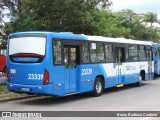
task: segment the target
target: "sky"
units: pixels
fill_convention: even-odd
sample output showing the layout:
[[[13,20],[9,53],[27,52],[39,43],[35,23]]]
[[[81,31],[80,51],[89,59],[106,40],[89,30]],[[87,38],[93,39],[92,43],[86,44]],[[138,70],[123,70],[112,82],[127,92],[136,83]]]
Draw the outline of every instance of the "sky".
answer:
[[[111,10],[116,12],[117,11],[124,9],[130,9],[137,13],[143,13],[152,12],[157,13],[158,17],[159,20],[160,18],[160,0],[110,0],[113,4],[112,3]]]

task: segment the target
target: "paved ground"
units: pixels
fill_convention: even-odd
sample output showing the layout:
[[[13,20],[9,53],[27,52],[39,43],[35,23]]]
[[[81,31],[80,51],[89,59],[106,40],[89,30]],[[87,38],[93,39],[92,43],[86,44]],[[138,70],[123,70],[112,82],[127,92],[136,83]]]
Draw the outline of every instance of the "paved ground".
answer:
[[[147,81],[140,87],[135,87],[134,85],[130,85],[122,88],[118,88],[106,89],[101,97],[91,97],[90,94],[82,94],[64,97],[62,98],[47,96],[36,98],[31,98],[19,100],[0,103],[0,111],[52,111],[160,111],[160,93],[159,95],[160,87],[160,79],[156,79],[151,81]],[[140,118],[115,118],[113,119],[122,120],[131,120],[135,119],[140,120],[158,120],[159,118],[142,117]],[[111,120],[114,118],[102,118],[102,117],[99,119],[104,119],[103,120],[107,119]],[[76,118],[65,118],[65,119],[69,120],[74,119]],[[82,118],[86,120],[92,119],[90,118]],[[57,118],[57,120],[60,120],[64,118],[62,118]],[[97,120],[98,118],[91,118]]]
[[[6,77],[0,77],[0,85],[3,84],[5,84],[7,80]]]

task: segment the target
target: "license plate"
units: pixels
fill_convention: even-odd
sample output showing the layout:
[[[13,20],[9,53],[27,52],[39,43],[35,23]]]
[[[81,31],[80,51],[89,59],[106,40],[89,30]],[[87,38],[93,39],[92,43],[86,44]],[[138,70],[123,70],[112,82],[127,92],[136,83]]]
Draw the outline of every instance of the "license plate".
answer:
[[[29,91],[29,88],[22,88],[22,91]]]
[[[117,87],[123,87],[125,85],[121,84],[118,84]]]

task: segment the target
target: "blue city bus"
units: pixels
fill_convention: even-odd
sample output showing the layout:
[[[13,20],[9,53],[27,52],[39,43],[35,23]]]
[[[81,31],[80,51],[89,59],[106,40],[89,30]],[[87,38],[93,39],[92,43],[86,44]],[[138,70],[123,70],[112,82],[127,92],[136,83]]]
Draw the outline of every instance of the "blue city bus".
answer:
[[[152,42],[141,41],[121,38],[113,38],[98,36],[92,36],[81,34],[75,34],[66,32],[20,32],[18,33],[14,33],[9,35],[8,43],[7,62],[7,70],[8,78],[7,87],[9,91],[20,93],[37,94],[41,94],[61,96],[65,96],[78,93],[91,92],[95,96],[100,96],[105,88],[116,87],[121,87],[127,84],[131,84],[135,83],[138,87],[141,85],[143,80],[148,80],[153,79],[154,75],[154,66],[152,54]]]
[[[153,53],[154,67],[154,72],[155,76],[159,76],[160,74],[160,44],[156,43],[153,43],[152,45],[153,49]]]

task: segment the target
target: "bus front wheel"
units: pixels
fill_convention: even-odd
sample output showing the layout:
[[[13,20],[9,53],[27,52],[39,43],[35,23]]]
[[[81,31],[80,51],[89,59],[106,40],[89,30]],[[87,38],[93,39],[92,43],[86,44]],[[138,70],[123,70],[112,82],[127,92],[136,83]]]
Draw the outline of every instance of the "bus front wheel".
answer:
[[[99,77],[97,78],[96,79],[94,83],[94,89],[92,93],[93,96],[97,97],[102,95],[103,89],[103,82],[101,78]]]

